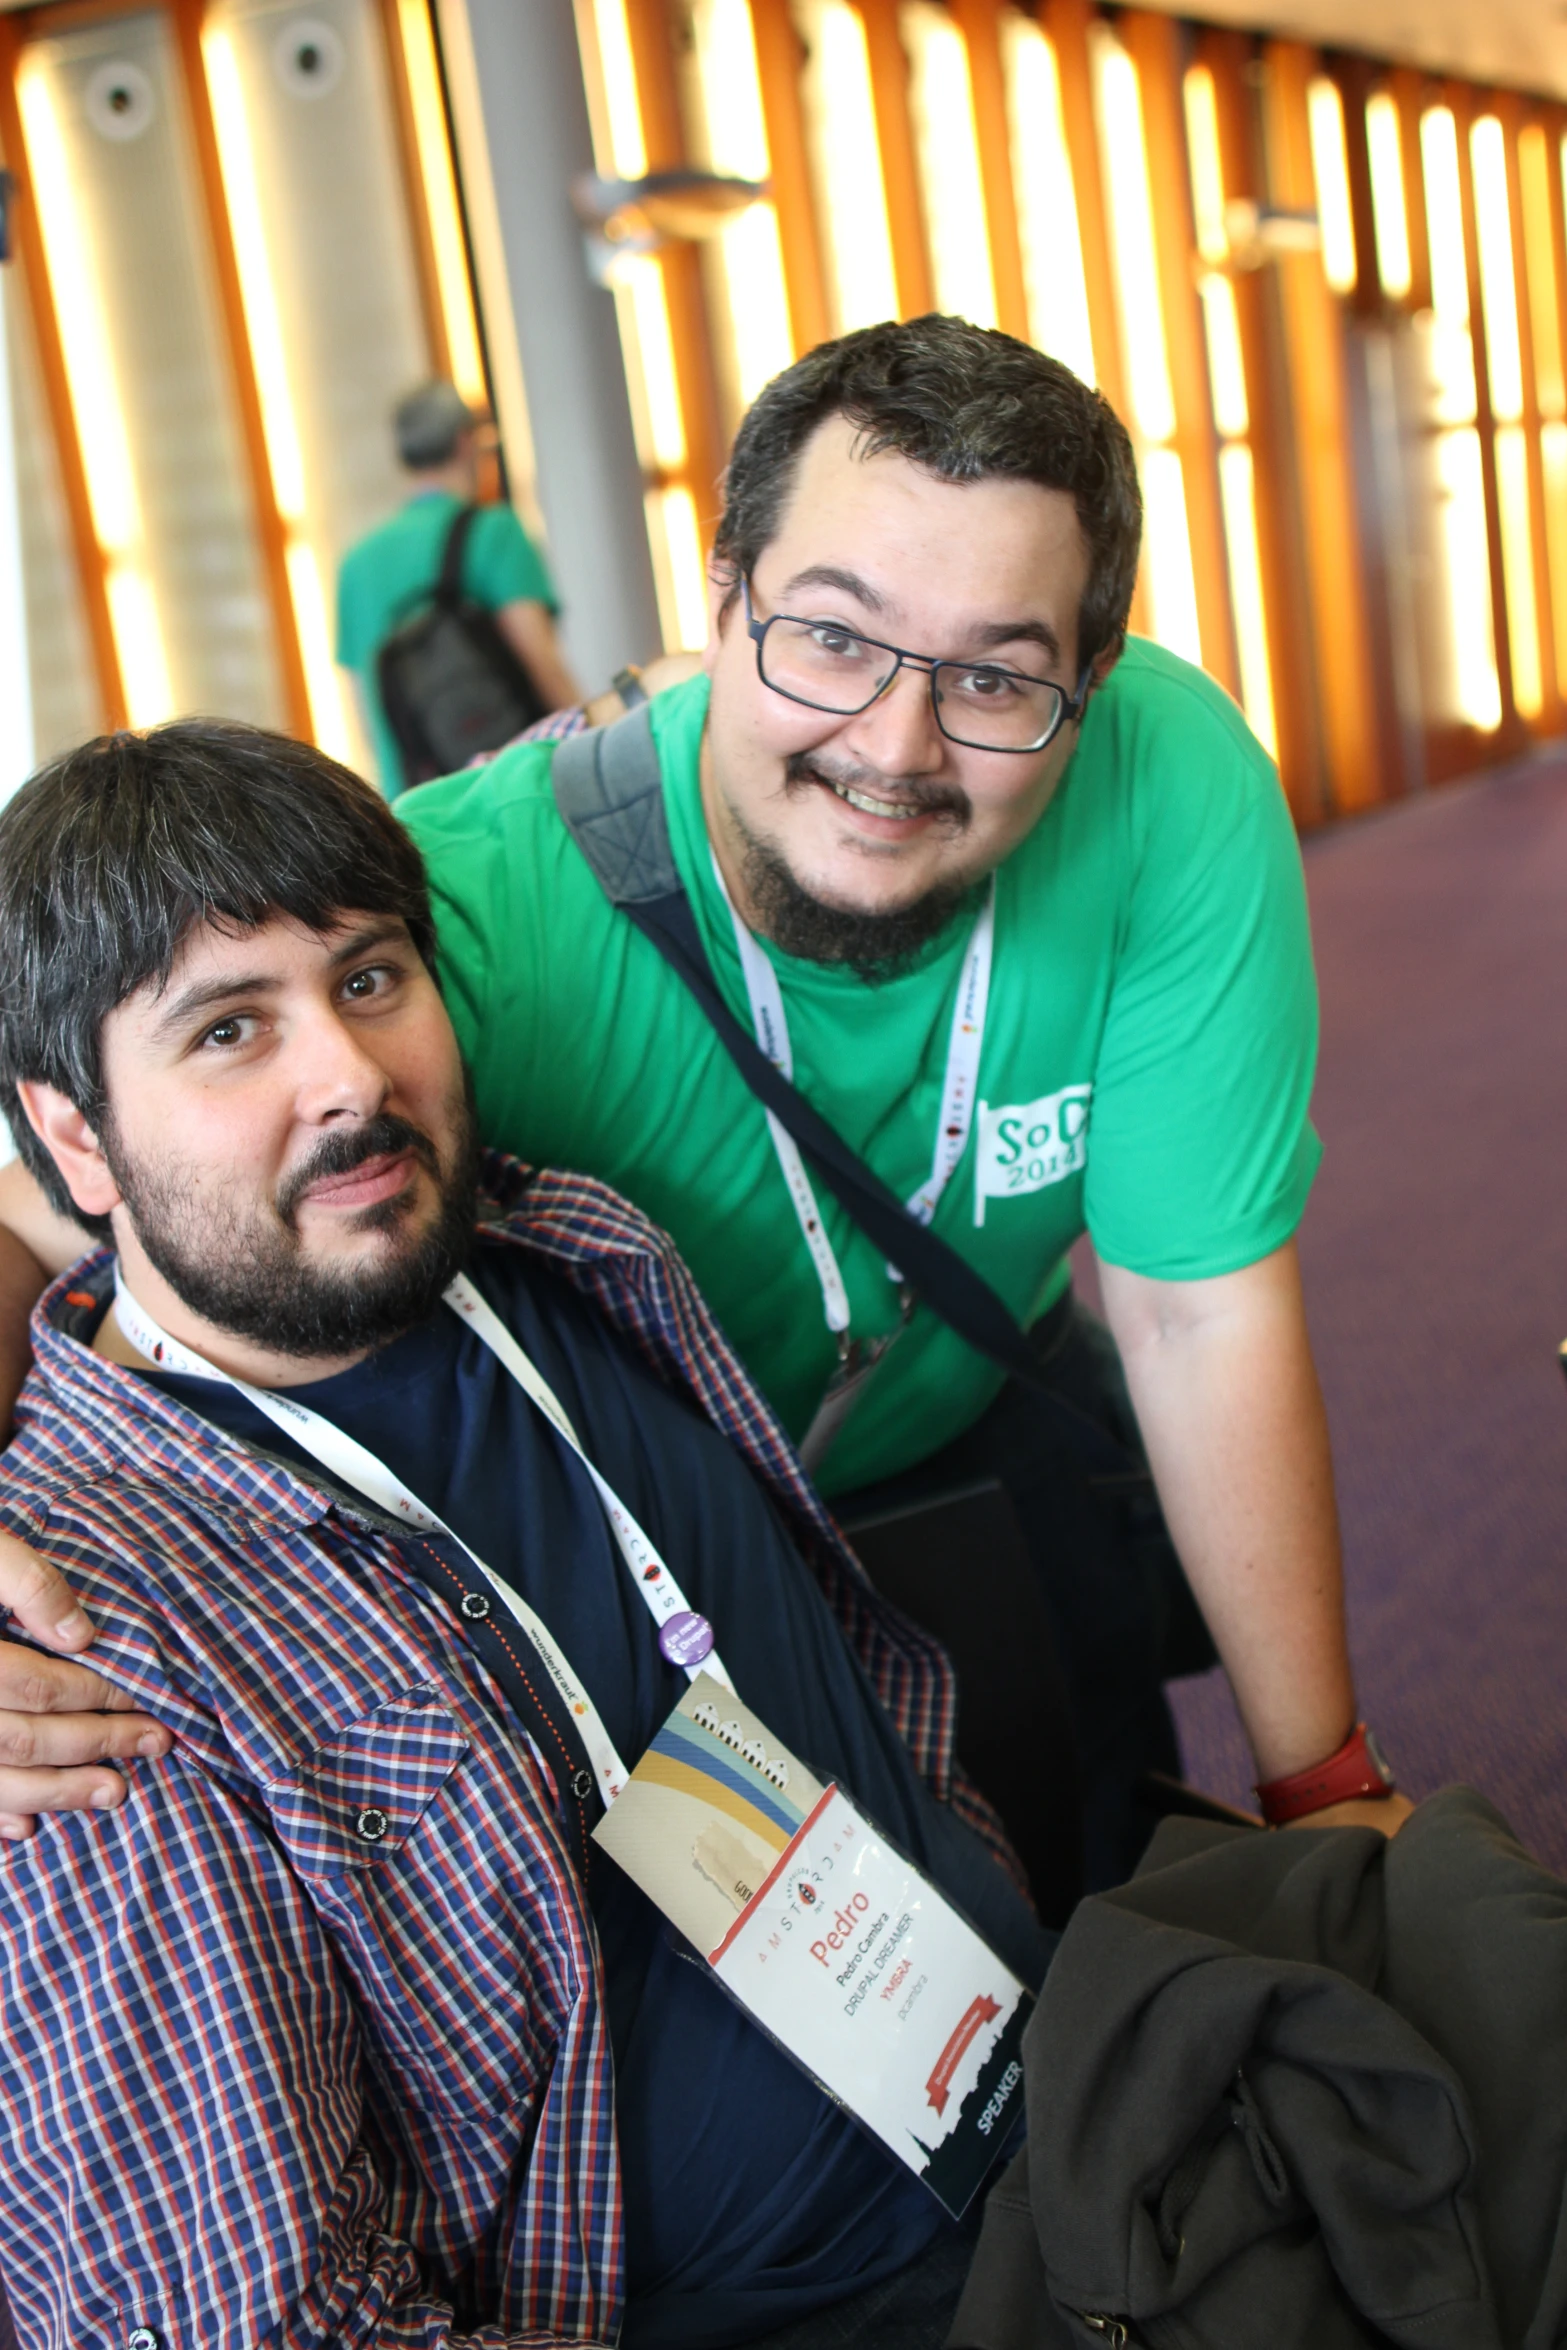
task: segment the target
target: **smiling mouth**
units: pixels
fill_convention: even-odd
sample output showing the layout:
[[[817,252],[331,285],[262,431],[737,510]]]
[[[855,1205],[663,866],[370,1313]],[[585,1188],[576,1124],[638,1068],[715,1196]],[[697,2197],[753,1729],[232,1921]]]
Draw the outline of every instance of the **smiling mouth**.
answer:
[[[895,803],[875,798],[830,778],[824,778],[830,790],[847,805],[870,815],[894,821],[907,822],[932,813],[928,809],[906,803]]]

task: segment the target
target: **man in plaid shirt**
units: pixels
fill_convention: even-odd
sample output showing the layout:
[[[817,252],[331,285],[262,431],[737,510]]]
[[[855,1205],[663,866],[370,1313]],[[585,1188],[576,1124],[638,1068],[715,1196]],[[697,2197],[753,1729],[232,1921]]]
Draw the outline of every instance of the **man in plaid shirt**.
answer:
[[[417,850],[369,789],[312,750],[240,727],[196,721],[87,746],[37,777],[0,817],[0,1102],[52,1200],[107,1244],[56,1281],[33,1318],[35,1362],[0,1478],[0,1522],[70,1574],[99,1623],[98,1670],[174,1735],[173,1748],[131,1765],[128,1803],[44,1820],[36,1840],[0,1846],[0,2265],[23,2345],[158,2350],[195,2345],[666,2344],[939,2344],[963,2278],[970,2240],[676,1949],[648,1902],[586,1839],[599,1808],[579,1729],[494,1590],[508,1585],[549,1625],[622,1753],[635,1758],[682,1693],[581,1466],[442,1296],[461,1268],[555,1387],[589,1454],[712,1622],[729,1671],[781,1740],[845,1782],[1031,1982],[1049,1957],[990,1815],[952,1776],[952,1679],[940,1651],[877,1601],[661,1234],[603,1185],[479,1154],[455,1042],[431,972],[432,929]],[[431,1519],[414,1532],[278,1429],[233,1381],[288,1394],[394,1468]],[[145,1317],[200,1361],[172,1371]]]

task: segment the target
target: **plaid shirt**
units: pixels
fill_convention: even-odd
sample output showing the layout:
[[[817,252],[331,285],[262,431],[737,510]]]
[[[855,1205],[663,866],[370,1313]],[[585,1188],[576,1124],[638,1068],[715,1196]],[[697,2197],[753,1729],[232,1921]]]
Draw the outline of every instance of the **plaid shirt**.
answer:
[[[25,2350],[187,2350],[187,2346],[515,2345],[616,2338],[623,2307],[620,2192],[600,1957],[553,1781],[461,1626],[376,1516],[250,1450],[65,1332],[108,1278],[100,1256],[56,1282],[34,1316],[35,1361],[0,1477],[0,1521],[67,1570],[97,1617],[96,1667],[179,1734],[170,1758],[132,1767],[133,1795],[119,1811],[46,1818],[34,1842],[0,1846],[0,2265]],[[943,1653],[874,1595],[663,1235],[602,1184],[493,1158],[485,1171],[500,1233],[570,1279],[666,1382],[694,1397],[769,1489],[925,1778],[1005,1854],[990,1814],[952,1773],[953,1681]],[[388,1823],[373,1844],[357,1824],[369,1809]]]

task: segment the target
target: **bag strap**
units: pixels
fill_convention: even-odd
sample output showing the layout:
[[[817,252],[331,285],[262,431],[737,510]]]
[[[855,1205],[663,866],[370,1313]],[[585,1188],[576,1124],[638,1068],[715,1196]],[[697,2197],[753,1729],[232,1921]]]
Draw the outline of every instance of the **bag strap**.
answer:
[[[733,1014],[717,987],[673,855],[649,707],[641,706],[606,727],[583,732],[558,744],[552,763],[552,785],[560,814],[606,894],[650,940],[695,997],[750,1090],[790,1133],[845,1211],[941,1318],[967,1343],[1034,1388],[1045,1386],[1044,1374],[1024,1329],[996,1291],[959,1253],[918,1219],[776,1067]],[[1101,1434],[1088,1417],[1074,1412],[1085,1428]]]
[[[468,537],[477,519],[479,507],[470,503],[463,506],[453,520],[445,540],[439,574],[433,593],[435,603],[446,608],[453,608],[463,600],[462,575]]]

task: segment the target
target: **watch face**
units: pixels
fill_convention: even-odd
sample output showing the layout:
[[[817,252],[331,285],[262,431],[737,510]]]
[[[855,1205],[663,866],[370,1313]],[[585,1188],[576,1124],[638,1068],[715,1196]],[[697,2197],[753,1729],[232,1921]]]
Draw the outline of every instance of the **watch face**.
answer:
[[[1374,1732],[1367,1729],[1364,1735],[1365,1750],[1373,1766],[1381,1778],[1386,1789],[1391,1792],[1395,1787],[1394,1774]]]

